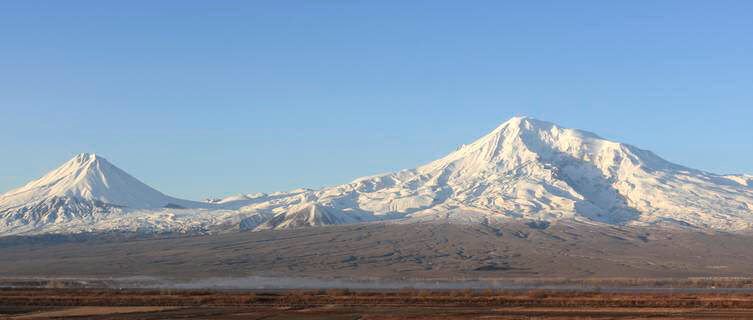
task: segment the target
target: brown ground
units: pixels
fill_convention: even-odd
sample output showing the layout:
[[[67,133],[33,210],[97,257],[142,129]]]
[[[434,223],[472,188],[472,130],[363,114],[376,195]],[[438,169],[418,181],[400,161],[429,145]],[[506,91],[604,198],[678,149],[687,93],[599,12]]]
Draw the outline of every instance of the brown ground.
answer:
[[[414,290],[384,291],[352,291],[336,289],[309,291],[216,291],[150,290],[0,289],[0,318],[5,319],[171,319],[405,319],[666,319],[753,319],[753,293],[707,293],[703,294],[683,293],[627,293],[528,291],[436,291]]]
[[[111,277],[150,276],[181,281],[200,278],[209,287],[220,281],[209,277],[239,277],[252,276],[320,278],[325,281],[369,278],[401,284],[415,279],[426,283],[472,279],[483,285],[526,283],[562,285],[636,287],[753,287],[753,236],[660,229],[580,225],[564,223],[548,226],[514,223],[498,226],[465,226],[449,224],[392,225],[376,223],[283,231],[245,232],[203,236],[136,236],[120,234],[0,238],[0,286],[46,287],[51,289],[0,289],[0,318],[34,315],[41,319],[68,318],[99,319],[541,319],[753,319],[753,293],[729,291],[703,292],[684,291],[643,293],[633,292],[463,291],[392,290],[388,291],[351,291],[336,289],[309,291],[244,291],[110,290],[100,288],[121,285]],[[77,280],[46,279],[45,277],[93,277],[83,285]],[[70,289],[80,287],[97,287],[101,289]]]
[[[297,319],[320,320],[356,319],[371,320],[426,319],[443,319],[450,320],[473,319],[558,319],[562,320],[605,319],[660,319],[664,320],[715,319],[751,319],[753,315],[750,310],[740,310],[728,309],[724,310],[704,309],[642,309],[621,310],[578,308],[555,310],[539,310],[535,308],[519,308],[511,310],[490,310],[486,308],[408,307],[356,307],[334,306],[333,307],[300,309],[243,307],[203,307],[173,308],[163,311],[147,312],[119,311],[129,307],[120,307],[112,308],[112,313],[98,311],[90,313],[82,313],[75,316],[36,317],[26,318],[12,317],[6,319],[36,319],[40,320],[55,319],[122,319],[141,320],[164,319],[209,319],[290,320]]]
[[[135,237],[115,235],[86,237],[82,236],[47,236],[27,238],[0,238],[0,275],[5,277],[28,276],[90,276],[103,278],[125,276],[152,276],[174,278],[263,275],[330,278],[431,279],[473,279],[563,277],[622,277],[643,278],[722,276],[753,276],[753,236],[722,233],[705,233],[664,229],[581,225],[570,223],[560,223],[549,226],[514,223],[498,226],[435,224],[417,224],[399,225],[372,223],[357,225],[323,227],[283,231],[241,232],[202,236],[169,236]]]
[[[38,319],[65,318],[90,316],[108,315],[134,313],[151,313],[177,309],[174,307],[156,307],[152,306],[124,307],[123,306],[115,307],[109,306],[105,307],[99,306],[101,307],[73,307],[63,308],[53,311],[49,311],[33,312],[11,317],[13,319]]]

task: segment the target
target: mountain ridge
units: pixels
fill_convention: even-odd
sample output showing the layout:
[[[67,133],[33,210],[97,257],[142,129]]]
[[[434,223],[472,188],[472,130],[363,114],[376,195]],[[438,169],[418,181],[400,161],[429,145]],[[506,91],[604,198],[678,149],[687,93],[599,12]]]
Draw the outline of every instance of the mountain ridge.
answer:
[[[71,196],[121,207],[124,214],[116,219],[105,219],[103,215],[84,221],[70,221],[51,227],[57,231],[143,228],[159,231],[183,231],[187,228],[261,230],[294,228],[388,220],[399,222],[422,221],[447,221],[461,223],[485,223],[521,219],[540,221],[571,219],[608,224],[657,225],[668,224],[688,228],[735,231],[752,229],[753,223],[753,177],[746,175],[719,175],[674,164],[649,151],[627,144],[601,138],[597,134],[527,117],[514,117],[472,143],[463,146],[441,158],[415,168],[355,179],[349,183],[314,190],[297,189],[290,192],[239,195],[202,203],[171,198],[149,187],[95,155],[80,155],[41,179],[16,190],[45,190],[45,183],[63,183],[62,191],[41,193],[44,200],[52,196]],[[80,179],[76,165],[93,163],[104,169]],[[11,221],[4,200],[0,202],[0,218]],[[6,199],[19,193],[12,191],[0,197]],[[71,182],[86,181],[85,188]],[[122,194],[139,194],[143,197],[126,197]],[[131,187],[115,188],[110,185],[126,185]],[[27,223],[33,223],[35,218],[29,216]]]
[[[444,157],[417,168],[356,179],[349,184],[331,187],[308,193],[306,201],[319,204],[331,209],[346,209],[371,213],[377,221],[383,215],[425,215],[431,211],[447,211],[459,209],[486,210],[493,216],[550,220],[560,218],[582,218],[608,223],[647,223],[680,221],[701,228],[741,229],[750,228],[751,212],[744,207],[753,200],[753,193],[741,182],[734,183],[727,177],[689,168],[666,161],[652,152],[627,144],[606,140],[591,132],[561,127],[555,124],[526,117],[515,117],[504,123],[490,133]],[[693,189],[685,193],[676,191],[678,187]],[[254,205],[250,210],[265,210],[264,206]],[[711,211],[730,214],[721,218]],[[728,197],[728,202],[715,201],[719,197]]]

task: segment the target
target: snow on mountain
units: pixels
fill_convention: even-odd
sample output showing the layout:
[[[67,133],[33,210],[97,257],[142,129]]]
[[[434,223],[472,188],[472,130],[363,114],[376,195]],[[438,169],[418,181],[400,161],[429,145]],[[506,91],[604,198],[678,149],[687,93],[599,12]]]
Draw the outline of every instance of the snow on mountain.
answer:
[[[304,204],[292,207],[279,214],[273,216],[254,228],[255,230],[274,229],[283,229],[314,226],[318,226],[355,223],[373,220],[366,216],[356,214],[352,212],[349,213],[339,212],[332,208],[328,208],[316,203],[304,203]]]
[[[71,197],[88,200],[96,200],[116,206],[136,208],[159,208],[175,200],[144,184],[108,162],[107,160],[97,155],[84,153],[78,155],[47,175],[20,188],[4,194],[0,197],[0,206],[11,206],[22,205],[53,197]]]
[[[749,175],[727,175],[722,177],[725,178],[735,182],[741,185],[742,186],[753,187],[753,176]]]
[[[137,209],[186,208],[194,208],[209,207],[205,204],[169,197],[139,181],[96,154],[80,154],[38,180],[33,181],[22,187],[0,195],[0,220],[6,229],[21,228],[32,226],[37,227],[79,219],[94,221],[100,216]]]
[[[405,222],[438,220],[462,223],[485,223],[509,219],[545,221],[572,219],[593,223],[622,224],[669,224],[681,227],[735,231],[753,228],[753,175],[718,175],[673,164],[648,151],[629,145],[603,139],[595,134],[525,117],[517,117],[509,120],[485,136],[437,160],[413,169],[357,179],[350,183],[316,190],[302,189],[279,193],[238,195],[205,203],[197,203],[168,197],[145,185],[95,155],[81,155],[39,180],[0,196],[0,215],[7,231],[12,224],[40,225],[28,232],[73,232],[117,229],[121,230],[180,231],[236,228],[242,230],[279,229],[385,220]],[[74,214],[70,218],[50,220],[61,207]]]
[[[753,191],[750,176],[723,176],[692,169],[671,163],[648,151],[629,145],[607,140],[588,132],[561,127],[554,124],[525,117],[516,117],[504,123],[487,135],[468,145],[463,146],[445,157],[414,169],[357,179],[351,183],[267,201],[259,201],[244,210],[270,216],[284,214],[293,206],[316,205],[329,212],[344,212],[348,210],[364,220],[376,220],[400,218],[441,219],[482,222],[497,219],[515,219],[553,220],[569,218],[615,224],[630,223],[668,223],[685,226],[727,230],[750,229],[753,222]]]

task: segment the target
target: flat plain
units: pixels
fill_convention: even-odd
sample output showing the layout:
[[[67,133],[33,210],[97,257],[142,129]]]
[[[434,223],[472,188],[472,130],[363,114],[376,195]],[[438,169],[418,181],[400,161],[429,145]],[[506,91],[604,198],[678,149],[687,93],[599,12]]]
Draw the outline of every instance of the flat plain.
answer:
[[[121,233],[35,236],[0,238],[0,317],[12,319],[189,319],[660,319],[753,319],[753,239],[750,235],[565,223],[546,224],[517,222],[498,225],[462,225],[436,222],[407,224],[375,223],[279,231],[235,232],[207,235],[156,234],[147,236]]]
[[[517,222],[498,225],[462,225],[436,222],[407,224],[375,223],[298,229],[281,231],[237,232],[209,235],[165,235],[135,236],[126,234],[19,237],[0,237],[0,275],[7,277],[27,276],[132,277],[146,276],[185,279],[258,276],[356,279],[363,278],[393,280],[418,279],[441,280],[535,278],[677,278],[700,277],[753,277],[753,235],[699,232],[693,231],[563,223],[544,225]]]
[[[656,293],[634,292],[630,293],[572,292],[536,290],[518,291],[474,290],[373,290],[355,291],[339,289],[322,290],[252,291],[57,289],[0,289],[0,319],[58,319],[67,318],[104,319],[172,319],[189,318],[212,319],[522,319],[741,319],[753,317],[753,293]]]

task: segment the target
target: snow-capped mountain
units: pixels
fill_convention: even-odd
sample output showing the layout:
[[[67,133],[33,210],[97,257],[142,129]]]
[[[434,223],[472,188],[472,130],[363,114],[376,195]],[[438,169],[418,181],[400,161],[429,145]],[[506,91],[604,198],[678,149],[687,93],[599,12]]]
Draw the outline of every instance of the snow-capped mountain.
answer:
[[[736,231],[753,229],[753,175],[718,175],[673,164],[648,151],[629,145],[607,140],[588,132],[560,127],[554,124],[525,117],[516,117],[504,123],[487,135],[437,160],[414,169],[361,178],[350,183],[316,190],[300,189],[283,193],[239,195],[203,203],[204,209],[189,210],[163,207],[170,203],[183,207],[200,208],[202,206],[170,198],[138,182],[139,188],[111,187],[121,185],[94,179],[102,174],[93,174],[91,179],[73,179],[75,169],[65,169],[67,165],[44,178],[0,197],[0,216],[8,221],[8,202],[17,206],[28,206],[39,200],[67,196],[73,207],[78,204],[73,199],[86,199],[82,212],[105,210],[124,206],[140,210],[121,209],[125,213],[115,219],[96,219],[83,223],[79,220],[59,223],[33,232],[73,232],[82,230],[139,229],[170,231],[192,228],[235,227],[244,230],[278,229],[384,220],[405,222],[435,220],[468,223],[485,223],[515,219],[546,221],[572,219],[594,223],[621,224],[669,224],[682,227]],[[50,188],[53,182],[65,181],[64,188]],[[90,181],[80,187],[70,181]],[[28,217],[28,223],[36,223],[38,217]],[[34,190],[31,196],[23,196],[25,190]],[[131,177],[117,169],[117,176]],[[122,185],[136,185],[126,178]]]
[[[54,223],[60,223],[76,220],[96,221],[102,216],[137,209],[184,208],[207,207],[205,204],[169,197],[139,181],[101,157],[93,154],[79,154],[58,168],[39,179],[33,181],[22,187],[0,195],[0,216],[6,228],[27,226],[31,225],[39,227]]]
[[[629,145],[607,140],[588,132],[560,127],[554,124],[525,117],[516,117],[506,122],[485,136],[440,159],[414,169],[358,179],[348,184],[312,191],[273,201],[260,201],[243,209],[268,215],[283,214],[290,205],[317,205],[328,212],[338,212],[350,215],[357,214],[364,220],[402,217],[464,221],[487,221],[491,219],[517,218],[543,220],[570,218],[614,224],[629,223],[668,223],[690,227],[730,230],[750,229],[753,224],[753,194],[751,175],[718,175],[688,168],[668,162],[651,152]]]

